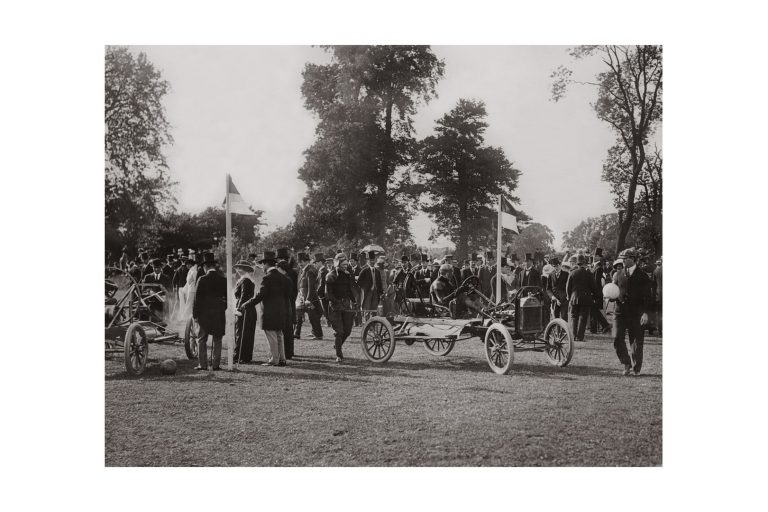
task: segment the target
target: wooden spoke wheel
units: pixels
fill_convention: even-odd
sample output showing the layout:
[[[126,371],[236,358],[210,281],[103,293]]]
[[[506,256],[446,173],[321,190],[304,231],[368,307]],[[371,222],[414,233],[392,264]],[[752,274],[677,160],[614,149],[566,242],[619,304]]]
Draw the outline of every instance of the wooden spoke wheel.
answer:
[[[393,328],[388,320],[383,317],[373,317],[364,324],[362,330],[361,341],[361,345],[366,358],[375,363],[383,363],[389,360],[394,352],[395,348],[395,340]]]
[[[550,363],[557,366],[564,367],[571,361],[574,351],[573,335],[567,322],[559,317],[551,321],[546,327],[544,332],[545,352]]]
[[[197,339],[199,331],[199,326],[192,317],[187,321],[184,338],[184,346],[187,357],[191,360],[196,360],[198,357],[198,346]]]
[[[502,375],[508,374],[511,371],[514,359],[514,347],[511,336],[508,331],[507,327],[500,323],[494,323],[488,329],[486,333],[484,342],[486,359],[493,372]]]
[[[148,344],[146,334],[143,328],[139,324],[133,323],[128,329],[125,336],[124,346],[125,358],[125,366],[128,373],[134,376],[140,375],[144,371],[148,357]]]
[[[446,356],[451,352],[455,344],[455,339],[435,338],[433,339],[426,339],[423,343],[424,348],[429,354],[440,356]]]

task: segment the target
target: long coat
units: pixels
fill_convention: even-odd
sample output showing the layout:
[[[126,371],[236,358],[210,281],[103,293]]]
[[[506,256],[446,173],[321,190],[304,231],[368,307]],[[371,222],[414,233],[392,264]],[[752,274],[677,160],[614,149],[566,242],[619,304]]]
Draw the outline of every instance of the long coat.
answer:
[[[193,307],[193,316],[198,322],[201,328],[208,334],[216,336],[224,336],[226,320],[225,319],[227,286],[225,278],[212,269],[209,272],[199,278],[195,295]]]
[[[373,310],[377,309],[378,304],[385,290],[386,285],[382,278],[381,272],[378,268],[367,266],[360,271],[357,281],[362,293],[362,298],[361,305],[363,310]]]
[[[527,286],[540,286],[541,281],[540,274],[533,266],[530,270],[526,269],[523,270],[518,274],[520,287]]]
[[[547,293],[551,299],[557,299],[562,303],[567,301],[568,297],[566,289],[569,273],[561,268],[558,276],[554,270],[550,275],[547,284]]]
[[[292,292],[289,278],[281,274],[274,266],[264,276],[261,282],[259,290],[257,294],[242,305],[240,310],[263,303],[262,325],[262,329],[266,331],[283,331],[289,311],[288,307],[291,299]]]
[[[623,269],[614,275],[613,282],[618,285],[620,291],[616,306],[615,315],[622,316],[641,315],[646,312],[651,310],[653,305],[653,295],[651,278],[637,266],[631,276],[629,274],[629,269]]]
[[[310,302],[314,304],[319,300],[318,291],[318,270],[311,264],[307,264],[302,271],[299,281],[299,289],[303,297],[305,302]]]
[[[586,268],[578,267],[569,274],[566,286],[566,294],[569,299],[570,304],[576,306],[591,306],[595,304],[594,295],[594,277]]]
[[[240,359],[246,361],[250,361],[252,356],[253,346],[257,321],[257,312],[255,307],[251,306],[244,309],[242,316],[236,317],[235,328],[235,338],[241,348]],[[249,277],[242,277],[237,281],[234,291],[237,310],[255,295],[255,284]]]

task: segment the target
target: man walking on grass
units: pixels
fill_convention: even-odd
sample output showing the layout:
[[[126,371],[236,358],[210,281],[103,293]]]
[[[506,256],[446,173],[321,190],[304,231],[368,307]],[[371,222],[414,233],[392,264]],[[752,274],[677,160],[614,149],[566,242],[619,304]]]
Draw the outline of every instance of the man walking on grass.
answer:
[[[650,277],[637,266],[635,250],[627,249],[621,252],[619,258],[624,262],[624,268],[617,271],[612,281],[619,286],[619,291],[614,318],[614,347],[620,362],[624,365],[624,376],[630,375],[631,370],[636,376],[641,371],[643,359],[644,327],[648,320],[648,313],[653,303],[651,281]],[[628,334],[630,346],[628,350],[624,334]]]

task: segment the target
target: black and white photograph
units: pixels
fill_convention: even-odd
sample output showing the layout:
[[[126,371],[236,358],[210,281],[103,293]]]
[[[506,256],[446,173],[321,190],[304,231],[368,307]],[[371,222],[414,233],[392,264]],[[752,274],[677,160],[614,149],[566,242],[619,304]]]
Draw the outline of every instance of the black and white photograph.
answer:
[[[105,46],[105,462],[107,466],[656,466],[662,465],[663,257],[663,46],[657,45],[514,46],[338,45],[330,46]]]
[[[751,2],[566,2],[296,0],[289,2],[138,0],[129,3],[38,0],[5,5],[2,20],[3,73],[0,84],[3,251],[3,505],[9,510],[247,510],[365,512],[525,510],[567,511],[761,510],[764,443],[763,292],[765,168],[764,18]]]

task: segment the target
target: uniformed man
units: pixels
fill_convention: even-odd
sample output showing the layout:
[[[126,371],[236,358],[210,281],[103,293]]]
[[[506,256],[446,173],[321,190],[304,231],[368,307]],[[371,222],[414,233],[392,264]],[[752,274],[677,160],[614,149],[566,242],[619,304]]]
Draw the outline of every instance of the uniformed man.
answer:
[[[334,257],[334,269],[329,271],[325,279],[326,296],[329,304],[329,309],[332,327],[334,331],[335,341],[336,362],[341,363],[344,358],[342,350],[343,344],[351,332],[354,314],[352,310],[357,308],[352,291],[352,283],[353,279],[348,272],[348,261],[346,255],[339,253]]]

